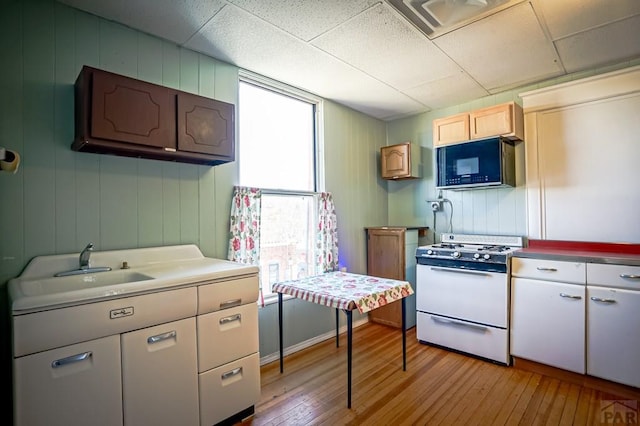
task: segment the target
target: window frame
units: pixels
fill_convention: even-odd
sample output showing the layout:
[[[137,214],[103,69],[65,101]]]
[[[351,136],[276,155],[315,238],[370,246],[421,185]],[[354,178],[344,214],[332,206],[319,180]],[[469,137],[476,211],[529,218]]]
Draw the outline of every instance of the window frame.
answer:
[[[313,139],[314,185],[314,191],[288,190],[260,187],[263,196],[275,195],[294,196],[312,196],[314,200],[315,214],[315,222],[317,226],[317,210],[320,193],[325,191],[324,139],[323,124],[323,99],[308,92],[251,72],[242,68],[239,72],[239,84],[249,84],[285,96],[305,102],[313,105],[313,129],[314,135]],[[264,306],[277,302],[278,298],[276,293],[271,293],[261,299],[258,303]],[[262,289],[262,275],[270,272],[260,270],[260,284]],[[285,300],[293,296],[284,295]],[[243,142],[238,138],[239,146]],[[240,154],[238,161],[242,161]],[[238,94],[239,104],[241,103]]]

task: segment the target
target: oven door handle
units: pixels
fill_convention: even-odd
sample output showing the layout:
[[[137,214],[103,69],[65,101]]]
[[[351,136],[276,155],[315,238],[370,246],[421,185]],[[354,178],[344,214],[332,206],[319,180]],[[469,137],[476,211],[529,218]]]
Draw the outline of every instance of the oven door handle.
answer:
[[[431,316],[431,319],[435,322],[441,323],[444,324],[451,324],[465,327],[480,331],[484,331],[487,330],[487,327],[476,324],[469,323],[450,319],[440,318],[442,317]]]
[[[470,270],[452,269],[436,267],[431,267],[430,269],[434,271],[448,272],[452,273],[467,274],[479,276],[490,276],[491,274],[482,271]]]

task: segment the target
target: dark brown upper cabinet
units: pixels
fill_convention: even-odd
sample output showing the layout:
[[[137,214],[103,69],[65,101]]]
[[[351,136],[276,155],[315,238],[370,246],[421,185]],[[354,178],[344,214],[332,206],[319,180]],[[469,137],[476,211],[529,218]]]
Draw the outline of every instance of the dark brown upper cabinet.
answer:
[[[90,67],[84,66],[76,81],[76,136],[72,146],[72,150],[208,165],[217,165],[235,160],[235,105],[141,81]]]

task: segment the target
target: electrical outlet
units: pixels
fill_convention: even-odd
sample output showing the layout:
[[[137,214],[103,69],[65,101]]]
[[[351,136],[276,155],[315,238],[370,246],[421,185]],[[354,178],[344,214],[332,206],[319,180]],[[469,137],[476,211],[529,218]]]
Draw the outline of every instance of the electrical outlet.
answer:
[[[442,201],[438,200],[434,201],[431,201],[431,207],[432,211],[436,212],[442,210]]]

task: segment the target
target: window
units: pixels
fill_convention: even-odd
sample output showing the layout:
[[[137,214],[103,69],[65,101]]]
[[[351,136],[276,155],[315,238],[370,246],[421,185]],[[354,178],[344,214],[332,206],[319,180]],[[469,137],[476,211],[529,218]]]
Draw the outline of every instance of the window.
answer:
[[[303,277],[317,273],[314,253],[315,241],[317,192],[320,188],[319,178],[317,120],[319,100],[282,85],[242,73],[239,88],[239,155],[239,185],[261,188],[260,262],[262,295],[265,300],[272,298],[271,287],[275,282]]]

